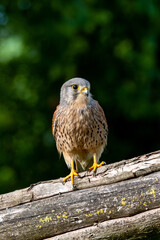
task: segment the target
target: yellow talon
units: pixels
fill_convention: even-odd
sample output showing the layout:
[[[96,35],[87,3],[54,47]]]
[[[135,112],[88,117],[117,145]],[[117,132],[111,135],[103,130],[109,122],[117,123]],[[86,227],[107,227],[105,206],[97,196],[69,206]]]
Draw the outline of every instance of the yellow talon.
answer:
[[[72,159],[72,163],[71,170],[70,174],[66,176],[66,177],[63,179],[65,183],[67,179],[70,178],[71,178],[72,185],[74,185],[74,176],[78,176],[78,174],[76,170],[74,168],[74,162]]]
[[[96,158],[96,154],[93,154],[93,164],[89,169],[89,171],[93,170],[95,172],[97,168],[105,164],[103,161],[99,164],[97,162]]]

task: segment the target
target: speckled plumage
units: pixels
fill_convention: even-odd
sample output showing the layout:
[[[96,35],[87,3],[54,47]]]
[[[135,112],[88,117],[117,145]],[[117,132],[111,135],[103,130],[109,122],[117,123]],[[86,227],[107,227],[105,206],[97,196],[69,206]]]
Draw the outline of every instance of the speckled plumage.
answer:
[[[52,128],[56,143],[59,153],[63,153],[64,158],[68,166],[71,167],[71,161],[74,160],[76,167],[78,171],[86,170],[90,164],[93,154],[96,154],[97,160],[98,161],[107,143],[107,139],[108,129],[107,122],[103,111],[98,102],[94,100],[91,96],[90,91],[90,83],[84,79],[78,78],[74,78],[64,83],[61,89],[60,99],[60,103],[57,108],[53,116],[53,124]],[[75,90],[71,88],[74,84],[78,85],[80,90]],[[83,94],[82,90],[86,88],[88,89],[87,94]]]

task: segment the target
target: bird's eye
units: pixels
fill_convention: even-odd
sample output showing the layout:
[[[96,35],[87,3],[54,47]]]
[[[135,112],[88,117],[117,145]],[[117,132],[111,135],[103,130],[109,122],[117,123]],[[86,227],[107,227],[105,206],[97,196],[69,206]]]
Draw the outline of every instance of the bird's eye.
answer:
[[[72,84],[72,89],[77,90],[78,90],[79,86],[75,84],[73,86]]]

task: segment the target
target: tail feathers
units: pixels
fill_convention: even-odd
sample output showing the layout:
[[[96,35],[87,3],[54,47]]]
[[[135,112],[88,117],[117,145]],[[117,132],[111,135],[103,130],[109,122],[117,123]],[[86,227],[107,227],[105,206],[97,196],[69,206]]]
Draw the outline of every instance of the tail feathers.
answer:
[[[87,171],[89,168],[90,167],[91,167],[93,163],[93,159],[91,157],[90,161],[84,162],[79,162],[77,159],[75,162],[76,171],[79,172]]]

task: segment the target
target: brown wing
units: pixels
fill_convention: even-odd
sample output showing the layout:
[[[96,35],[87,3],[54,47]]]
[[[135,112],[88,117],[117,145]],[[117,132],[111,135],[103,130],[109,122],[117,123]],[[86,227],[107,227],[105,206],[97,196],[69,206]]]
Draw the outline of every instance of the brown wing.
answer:
[[[104,111],[103,110],[102,108],[96,100],[96,104],[99,111],[99,113],[101,116],[101,123],[103,126],[103,134],[102,134],[105,139],[106,143],[105,145],[107,145],[107,141],[108,131],[108,126]]]
[[[57,115],[58,109],[60,105],[59,104],[56,108],[56,109],[53,115],[52,122],[52,132],[54,137],[55,137],[56,127],[57,121],[57,117],[56,119]]]
[[[104,112],[102,108],[99,104],[98,101],[95,101],[99,110],[102,115],[105,122],[107,125],[107,122]]]

